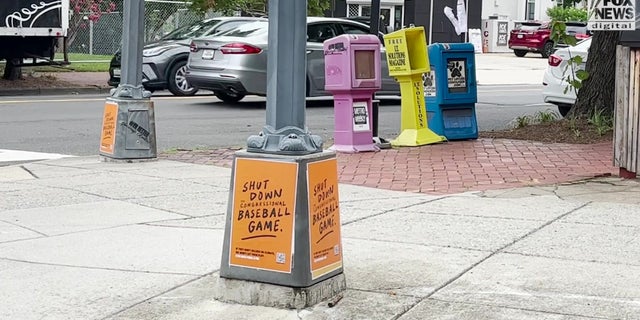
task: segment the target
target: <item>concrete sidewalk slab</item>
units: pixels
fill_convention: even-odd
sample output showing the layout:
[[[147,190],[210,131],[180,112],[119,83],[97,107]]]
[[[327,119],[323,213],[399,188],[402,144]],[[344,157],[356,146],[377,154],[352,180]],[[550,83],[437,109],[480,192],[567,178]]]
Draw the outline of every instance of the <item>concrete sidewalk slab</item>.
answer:
[[[638,244],[640,182],[606,178],[563,184],[454,194],[430,195],[339,184],[345,274],[348,287],[342,300],[330,308],[325,302],[304,310],[280,310],[221,303],[214,300],[229,192],[230,169],[164,160],[139,163],[102,163],[95,157],[80,157],[24,164],[34,175],[0,182],[0,239],[0,318],[15,319],[270,319],[594,319],[633,319],[640,311],[640,272]],[[633,200],[621,198],[619,194],[634,194]]]
[[[361,221],[356,224],[350,224],[343,227],[345,236],[361,239],[384,241],[400,241],[407,243],[458,248],[483,251],[494,251],[514,241],[540,225],[539,221],[479,217],[419,213],[403,210],[394,211],[386,214]]]
[[[489,53],[485,54],[475,54],[476,64],[476,77],[479,85],[502,85],[529,84],[542,85],[543,77],[548,65],[548,59],[542,57],[538,54],[529,54],[524,57],[517,57],[512,53]]]
[[[41,235],[49,236],[115,227],[125,224],[133,224],[156,220],[166,220],[183,218],[183,216],[147,207],[137,206],[133,204],[114,200],[104,200],[104,201],[56,206],[24,209],[8,210],[0,212],[0,219],[14,223],[37,232]],[[100,210],[95,209],[99,206]]]
[[[0,318],[28,320],[33,319],[100,319],[130,306],[133,301],[140,301],[167,291],[192,279],[194,276],[146,273],[142,272],[125,272],[118,270],[51,265],[26,261],[11,261],[4,258],[0,260],[0,282],[2,286],[0,293]]]
[[[467,273],[433,296],[434,299],[453,302],[470,303],[487,306],[498,306],[523,310],[532,310],[559,315],[577,316],[608,319],[635,319],[640,312],[640,280],[637,276],[640,272],[640,267],[615,264],[565,260],[517,254],[497,254],[475,268],[473,272]]]
[[[438,286],[457,275],[460,271],[470,267],[475,263],[488,255],[488,253],[472,250],[415,244],[404,242],[393,242],[357,239],[350,236],[343,240],[345,272],[348,276],[348,284],[351,289],[417,297],[425,297],[433,293]]]
[[[567,259],[614,264],[621,264],[640,267],[640,237],[638,237],[639,228],[626,226],[612,226],[577,223],[558,222],[538,232],[510,247],[504,252],[523,254],[521,255],[542,256],[567,260]],[[640,213],[640,206],[635,209]]]

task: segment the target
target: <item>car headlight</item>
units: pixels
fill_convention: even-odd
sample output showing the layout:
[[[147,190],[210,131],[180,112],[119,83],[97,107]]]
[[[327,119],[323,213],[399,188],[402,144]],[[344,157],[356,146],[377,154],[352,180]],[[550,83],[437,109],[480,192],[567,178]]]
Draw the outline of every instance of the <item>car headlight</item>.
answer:
[[[166,46],[162,47],[157,47],[143,50],[143,56],[146,57],[150,57],[157,56],[169,50],[178,47],[176,46]]]

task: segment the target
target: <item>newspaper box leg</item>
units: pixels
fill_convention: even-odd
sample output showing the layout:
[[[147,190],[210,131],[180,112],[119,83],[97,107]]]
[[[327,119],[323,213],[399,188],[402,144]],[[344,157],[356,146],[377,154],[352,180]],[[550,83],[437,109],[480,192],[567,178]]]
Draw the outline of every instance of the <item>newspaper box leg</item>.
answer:
[[[413,74],[415,75],[398,77],[401,90],[401,133],[397,138],[391,141],[392,146],[417,146],[445,142],[446,138],[435,133],[428,128],[427,114],[425,104],[423,83],[421,74]]]

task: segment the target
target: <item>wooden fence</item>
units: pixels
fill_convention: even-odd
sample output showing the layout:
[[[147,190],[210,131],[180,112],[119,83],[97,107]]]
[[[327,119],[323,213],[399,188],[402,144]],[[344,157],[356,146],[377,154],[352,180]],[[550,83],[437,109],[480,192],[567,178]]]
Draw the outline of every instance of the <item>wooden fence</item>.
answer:
[[[638,154],[640,150],[640,48],[632,48],[618,45],[616,53],[616,90],[615,95],[616,99],[614,125],[614,165],[620,168],[620,175],[629,178],[635,178],[640,166],[640,159]]]

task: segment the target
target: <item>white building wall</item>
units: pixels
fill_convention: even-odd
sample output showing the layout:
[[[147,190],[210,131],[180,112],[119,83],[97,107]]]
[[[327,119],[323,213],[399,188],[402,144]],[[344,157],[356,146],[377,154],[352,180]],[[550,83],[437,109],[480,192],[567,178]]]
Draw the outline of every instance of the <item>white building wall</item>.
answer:
[[[527,0],[483,0],[482,19],[488,19],[489,16],[497,16],[502,20],[522,21],[526,19],[525,14],[526,10]],[[548,17],[546,13],[547,8],[557,5],[555,0],[535,0],[535,20],[548,20]]]

